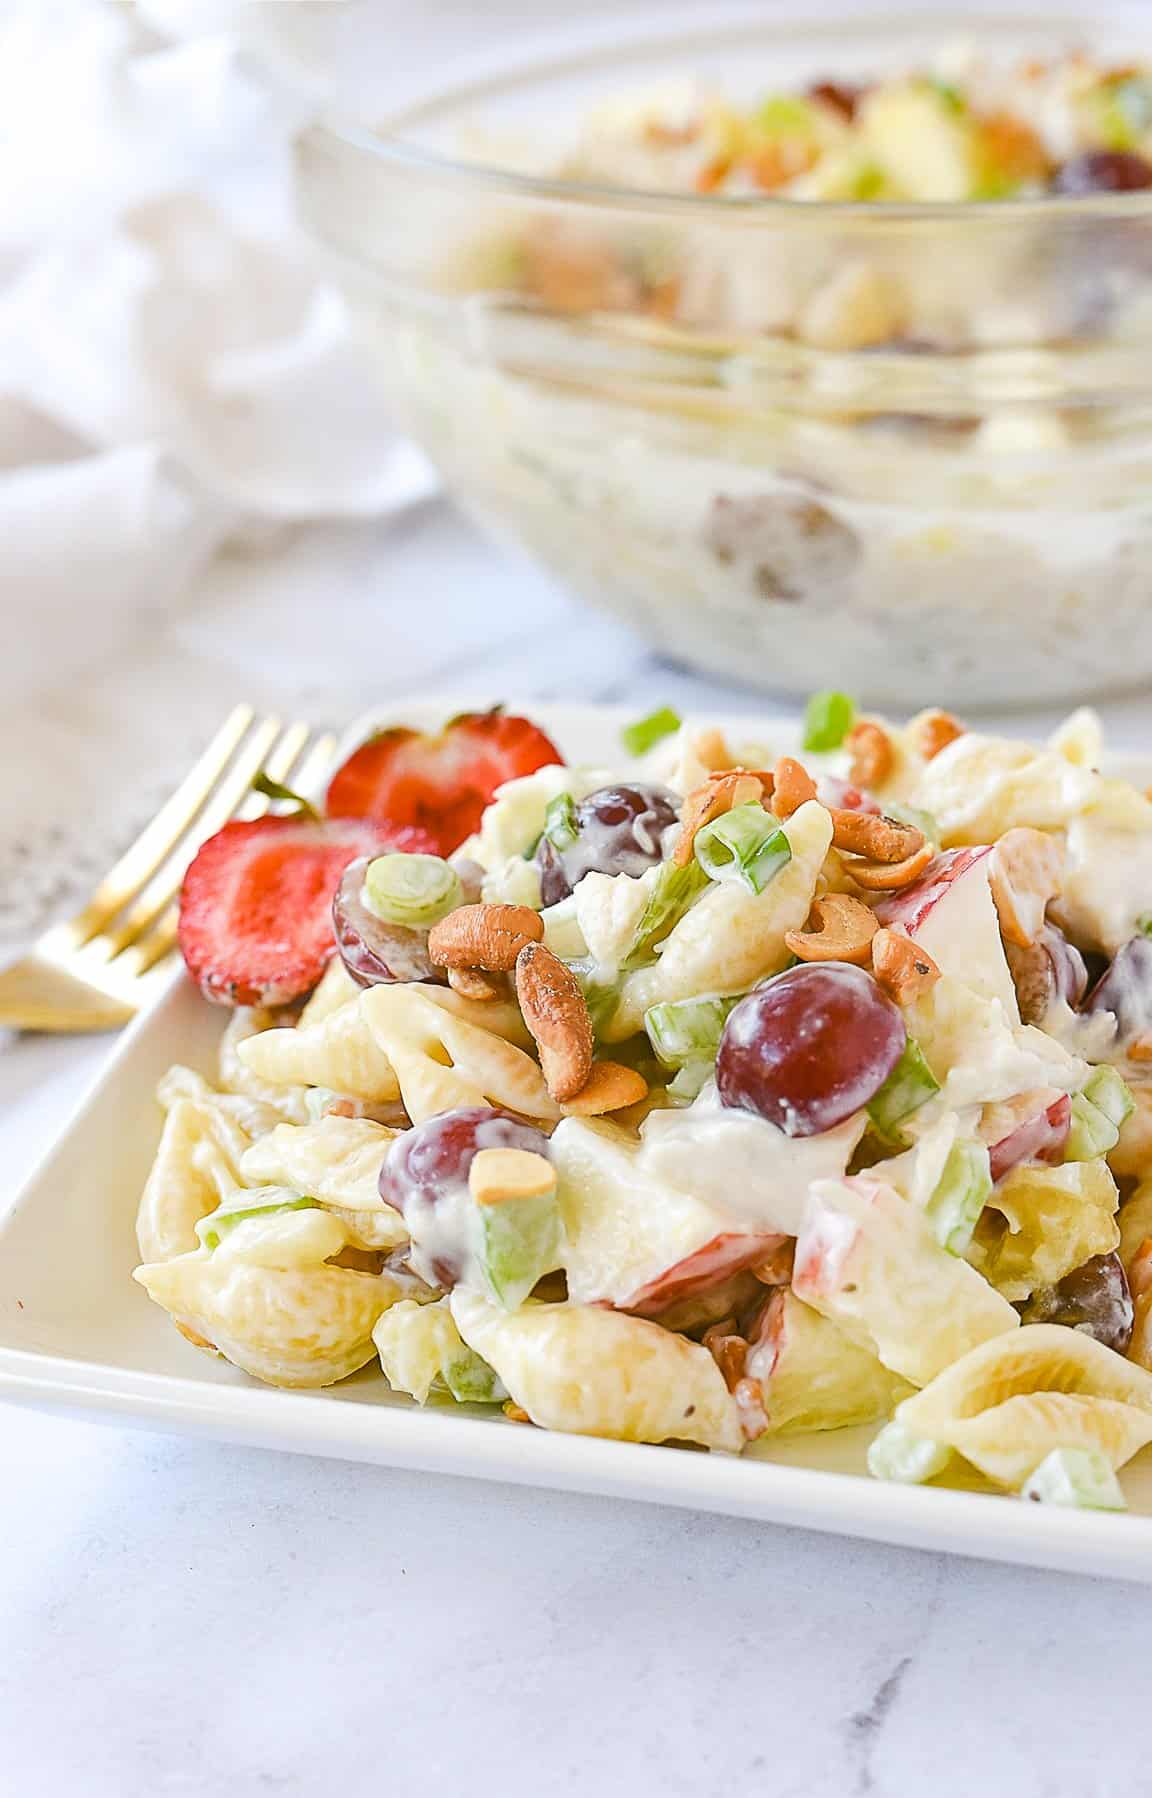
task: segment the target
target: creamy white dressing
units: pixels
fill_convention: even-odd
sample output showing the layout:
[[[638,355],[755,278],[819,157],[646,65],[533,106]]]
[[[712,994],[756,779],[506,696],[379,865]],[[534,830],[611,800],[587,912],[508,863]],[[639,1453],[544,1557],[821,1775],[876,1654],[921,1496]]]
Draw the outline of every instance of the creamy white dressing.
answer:
[[[812,1180],[842,1176],[868,1122],[862,1111],[833,1130],[809,1137],[789,1137],[765,1118],[722,1106],[714,1081],[709,1081],[691,1106],[674,1111],[652,1111],[641,1127],[640,1165],[646,1174],[707,1201],[743,1227],[797,1235]]]

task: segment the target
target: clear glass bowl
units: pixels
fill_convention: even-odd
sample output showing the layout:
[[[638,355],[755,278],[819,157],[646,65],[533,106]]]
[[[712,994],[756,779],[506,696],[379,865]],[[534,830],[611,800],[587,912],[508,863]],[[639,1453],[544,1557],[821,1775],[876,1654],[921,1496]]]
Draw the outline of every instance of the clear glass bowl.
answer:
[[[895,74],[927,61],[945,32],[926,19],[793,27],[710,26],[707,35],[614,48],[455,91],[374,129],[321,122],[297,144],[298,196],[306,222],[331,259],[404,421],[475,517],[523,546],[576,593],[620,617],[668,654],[703,669],[791,695],[835,684],[876,703],[1022,704],[1133,689],[1152,674],[1152,193],[960,205],[861,205],[693,196],[569,182],[552,177],[592,105],[694,76],[721,76],[735,97],[814,78]],[[1132,32],[1002,18],[971,23],[980,50],[994,57],[1045,52],[1088,36],[1098,54],[1133,53]],[[861,343],[853,295],[898,294],[892,328]],[[562,278],[522,291],[522,259],[544,243]]]

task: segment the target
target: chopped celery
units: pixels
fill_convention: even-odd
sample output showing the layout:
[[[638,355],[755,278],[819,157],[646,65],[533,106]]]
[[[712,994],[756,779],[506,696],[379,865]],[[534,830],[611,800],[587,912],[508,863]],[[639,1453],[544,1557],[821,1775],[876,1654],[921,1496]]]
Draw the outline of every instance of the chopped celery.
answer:
[[[758,895],[791,859],[791,849],[788,838],[775,817],[757,803],[739,806],[715,819],[698,832],[695,839],[695,856],[699,865],[712,880],[721,881],[737,880]]]
[[[885,1141],[900,1147],[906,1146],[898,1125],[940,1091],[940,1084],[932,1073],[917,1042],[909,1036],[899,1060],[889,1076],[868,1104],[867,1109],[873,1128]]]
[[[681,718],[672,708],[665,706],[625,727],[621,732],[621,743],[628,754],[638,757],[646,753],[666,737],[676,732],[681,727]]]
[[[668,935],[708,884],[707,875],[697,862],[693,862],[683,869],[668,861],[662,865],[636,929],[631,943],[621,962],[621,969],[626,972],[642,965],[654,958],[655,946]]]
[[[951,1148],[939,1180],[926,1207],[926,1214],[941,1246],[953,1254],[962,1255],[966,1252],[981,1214],[993,1191],[988,1146],[976,1141],[957,1141]]]
[[[846,694],[833,690],[825,690],[812,695],[806,707],[803,738],[803,749],[813,752],[828,752],[838,749],[843,743],[855,720],[856,708],[853,700]]]
[[[757,123],[762,131],[773,136],[813,135],[816,128],[816,114],[811,102],[801,97],[789,95],[771,95],[762,102],[758,110]]]
[[[196,1232],[202,1245],[211,1250],[218,1248],[221,1240],[242,1222],[258,1217],[266,1217],[299,1210],[318,1208],[317,1201],[309,1197],[286,1199],[280,1196],[261,1202],[255,1192],[237,1191],[231,1203],[227,1203],[199,1221],[196,1226]]]
[[[679,1104],[689,1104],[698,1096],[706,1082],[715,1072],[715,1061],[693,1060],[685,1063],[666,1087],[667,1095]]]
[[[1086,1162],[1110,1153],[1119,1141],[1119,1130],[1098,1106],[1082,1093],[1072,1097],[1069,1130],[1064,1149],[1064,1163]]]
[[[1021,1497],[1032,1501],[1072,1507],[1111,1510],[1126,1510],[1126,1501],[1112,1466],[1102,1451],[1095,1448],[1071,1447],[1055,1449],[1040,1463],[1022,1488]]]
[[[507,1390],[493,1369],[475,1352],[462,1345],[461,1352],[443,1364],[440,1379],[452,1398],[460,1403],[498,1404],[508,1397]]]
[[[559,851],[565,850],[576,841],[579,831],[575,802],[571,794],[561,793],[549,802],[546,809],[543,835]]]
[[[507,1310],[515,1310],[524,1302],[541,1277],[559,1266],[562,1250],[562,1223],[555,1190],[539,1195],[474,1206],[475,1248],[485,1284],[493,1300]]]
[[[869,1471],[874,1478],[901,1483],[923,1483],[942,1472],[950,1459],[951,1452],[947,1445],[916,1435],[898,1421],[892,1421],[878,1433],[868,1449],[867,1460]]]
[[[694,1062],[714,1063],[723,1029],[736,998],[716,994],[661,1003],[649,1008],[644,1017],[644,1026],[654,1051],[664,1064],[675,1067]]]
[[[1115,1068],[1108,1065],[1101,1065],[1094,1069],[1082,1092],[1118,1129],[1135,1111],[1135,1101],[1129,1088]]]
[[[1134,1101],[1126,1084],[1114,1068],[1102,1065],[1094,1070],[1082,1092],[1073,1096],[1070,1127],[1064,1154],[1064,1162],[1085,1162],[1110,1153],[1118,1144],[1121,1126],[1134,1109]]]
[[[411,927],[431,926],[463,903],[463,890],[458,875],[448,862],[435,855],[397,853],[381,855],[369,863],[364,880],[364,900],[369,910],[384,922]]]

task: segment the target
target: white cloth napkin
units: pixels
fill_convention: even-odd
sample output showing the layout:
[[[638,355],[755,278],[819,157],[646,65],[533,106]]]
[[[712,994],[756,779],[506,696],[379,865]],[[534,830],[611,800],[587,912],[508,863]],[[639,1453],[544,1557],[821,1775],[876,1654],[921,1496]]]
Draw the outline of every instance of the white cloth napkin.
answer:
[[[220,545],[296,521],[375,517],[433,493],[436,478],[422,455],[398,437],[368,359],[354,343],[340,297],[325,285],[291,215],[287,145],[315,96],[253,75],[241,44],[211,28],[235,13],[228,5],[140,5],[133,14],[90,0],[11,0],[0,28],[0,116],[4,116],[6,182],[0,185],[0,701],[29,700],[43,684],[60,685],[137,628],[142,614],[163,614],[178,605],[191,579]],[[171,23],[193,33],[173,44],[157,34]]]

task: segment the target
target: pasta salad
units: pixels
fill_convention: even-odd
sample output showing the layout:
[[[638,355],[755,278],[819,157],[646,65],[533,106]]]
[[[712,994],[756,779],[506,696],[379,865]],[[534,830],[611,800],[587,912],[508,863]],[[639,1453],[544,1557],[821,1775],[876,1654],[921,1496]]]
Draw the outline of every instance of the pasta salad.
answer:
[[[278,1387],[324,1387],[378,1363],[390,1387],[421,1404],[486,1406],[539,1428],[734,1453],[784,1434],[872,1424],[871,1473],[902,1482],[973,1476],[1039,1501],[1121,1509],[1117,1470],[1152,1437],[1152,800],[1102,771],[1098,722],[1079,712],[1044,746],[982,734],[935,710],[897,727],[828,692],[810,702],[800,755],[685,725],[667,709],[625,730],[621,768],[572,767],[538,726],[500,711],[462,715],[433,738],[400,728],[373,735],[334,773],[321,811],[281,788],[268,816],[224,827],[191,864],[181,899],[181,948],[205,997],[230,1007],[215,1079],[174,1066],[159,1087],[165,1125],[138,1215],[139,1283],[193,1344]]]

